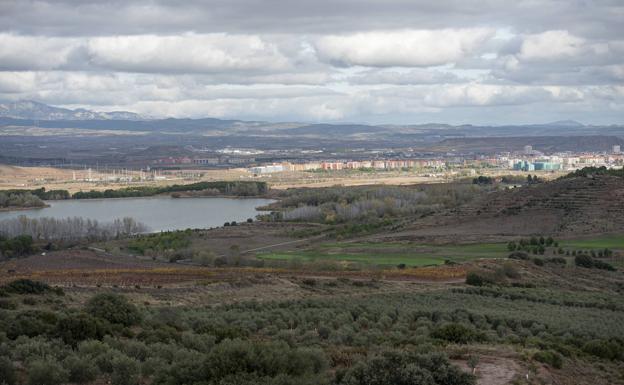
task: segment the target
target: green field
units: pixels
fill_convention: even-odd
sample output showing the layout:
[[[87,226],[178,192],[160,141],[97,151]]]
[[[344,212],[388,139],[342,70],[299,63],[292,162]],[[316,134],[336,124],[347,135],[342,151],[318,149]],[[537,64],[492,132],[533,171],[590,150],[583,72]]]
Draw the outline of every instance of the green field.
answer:
[[[482,258],[504,258],[508,256],[507,243],[485,243],[454,245],[432,245],[412,243],[390,242],[383,243],[351,242],[332,242],[321,244],[309,249],[300,251],[288,251],[257,254],[258,258],[268,260],[292,260],[304,262],[325,261],[357,263],[365,265],[394,266],[401,264],[414,267],[445,264],[445,261],[462,262]],[[561,241],[560,246],[566,249],[600,250],[606,248],[614,250],[624,250],[624,236],[609,236],[591,239]],[[551,255],[548,250],[547,255]]]
[[[590,239],[570,240],[563,240],[559,243],[563,248],[580,249],[602,249],[607,248],[615,250],[624,250],[624,235],[611,235],[613,236],[608,236]]]
[[[460,262],[480,258],[501,258],[507,255],[506,244],[499,243],[485,244],[453,245],[427,245],[396,243],[327,243],[305,251],[265,253],[259,254],[258,258],[268,260],[298,260],[303,262],[324,261],[331,261],[338,262],[343,261],[368,265],[391,266],[402,264],[415,267],[444,264],[446,260]]]

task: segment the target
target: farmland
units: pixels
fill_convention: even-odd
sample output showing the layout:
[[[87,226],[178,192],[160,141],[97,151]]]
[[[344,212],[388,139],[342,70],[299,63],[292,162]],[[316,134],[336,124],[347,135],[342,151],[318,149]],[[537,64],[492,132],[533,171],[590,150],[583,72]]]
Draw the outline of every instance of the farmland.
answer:
[[[420,266],[439,265],[451,262],[456,263],[481,258],[501,258],[507,255],[506,245],[501,243],[454,245],[423,245],[404,243],[348,243],[327,243],[314,248],[303,251],[258,254],[257,258],[271,260],[299,260],[308,262],[313,261],[342,261],[366,265],[391,266],[403,265],[408,266]]]
[[[462,185],[414,186],[308,189],[280,192],[273,210],[258,220],[214,228],[101,237],[40,240],[34,232],[28,248],[17,248],[15,239],[2,240],[9,258],[0,263],[0,349],[8,353],[0,368],[32,384],[32,373],[52,373],[60,385],[72,381],[80,383],[126,385],[123,379],[132,378],[132,384],[178,385],[269,384],[369,385],[361,379],[368,375],[380,376],[383,385],[408,366],[428,376],[449,376],[431,384],[491,385],[516,384],[624,384],[622,370],[624,359],[624,314],[622,262],[624,251],[623,237],[615,232],[592,235],[569,231],[563,234],[500,232],[434,235],[450,220],[470,218],[470,206],[482,207],[478,199],[505,196],[507,191]],[[519,221],[518,217],[504,216],[505,221]],[[283,215],[288,210],[297,210],[295,215]]]

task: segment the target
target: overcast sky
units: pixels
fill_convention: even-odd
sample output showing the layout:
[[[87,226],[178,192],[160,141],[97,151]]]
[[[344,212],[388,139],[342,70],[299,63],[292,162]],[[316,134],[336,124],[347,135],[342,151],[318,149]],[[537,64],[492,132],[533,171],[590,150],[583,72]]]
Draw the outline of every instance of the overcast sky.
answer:
[[[596,124],[624,123],[624,1],[559,0],[472,1],[466,0],[334,0],[96,1],[82,0],[54,1],[0,0],[0,101],[30,99],[58,106],[91,108],[99,111],[126,110],[153,116],[238,118],[243,119],[388,123],[421,123],[428,122],[488,124],[533,123],[567,119]]]

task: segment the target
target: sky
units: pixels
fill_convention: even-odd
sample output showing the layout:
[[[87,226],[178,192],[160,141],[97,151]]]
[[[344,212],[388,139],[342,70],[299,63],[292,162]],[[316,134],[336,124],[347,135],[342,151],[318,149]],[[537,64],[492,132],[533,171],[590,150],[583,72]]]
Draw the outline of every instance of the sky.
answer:
[[[0,101],[34,100],[56,106],[88,108],[99,111],[126,110],[152,117],[207,117],[288,121],[414,124],[433,122],[456,124],[527,124],[572,119],[588,124],[624,124],[624,0],[543,0],[426,0],[246,0],[56,1],[0,0]]]

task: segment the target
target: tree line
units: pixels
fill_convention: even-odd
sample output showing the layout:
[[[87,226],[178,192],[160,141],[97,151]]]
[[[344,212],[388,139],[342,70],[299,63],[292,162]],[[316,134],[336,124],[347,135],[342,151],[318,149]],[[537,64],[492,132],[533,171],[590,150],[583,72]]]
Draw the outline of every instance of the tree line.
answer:
[[[30,192],[0,191],[0,208],[29,208],[44,207],[45,205],[42,199],[35,195]]]
[[[595,167],[587,167],[577,170],[566,175],[561,178],[583,177],[587,177],[599,175],[607,175],[619,177],[624,177],[624,169],[609,169],[604,166],[600,167]]]
[[[216,181],[212,182],[200,182],[182,185],[156,186],[135,186],[118,189],[109,189],[102,191],[91,190],[89,191],[82,191],[72,194],[65,190],[47,190],[43,187],[38,189],[28,190],[24,189],[18,190],[7,190],[0,193],[0,207],[3,207],[3,202],[8,200],[10,196],[14,196],[14,199],[27,199],[38,202],[43,206],[44,204],[41,200],[87,199],[108,198],[145,197],[169,193],[192,192],[205,192],[211,195],[252,196],[256,196],[265,195],[269,190],[268,183],[259,181]],[[4,200],[2,196],[7,196]]]
[[[484,187],[467,184],[448,184],[444,185],[402,186],[370,186],[348,187],[333,187],[318,189],[290,189],[279,194],[279,201],[266,208],[274,210],[270,219],[275,220],[319,222],[324,223],[346,223],[404,216],[429,214],[445,208],[455,207],[470,201],[484,191]]]
[[[29,218],[25,216],[0,221],[0,236],[6,239],[10,239],[22,236],[28,236],[35,240],[56,241],[72,241],[83,240],[96,241],[114,239],[118,238],[146,232],[148,228],[143,223],[139,222],[132,218],[128,217],[117,219],[111,222],[100,222],[96,220],[77,217],[71,217],[59,219],[47,217],[39,218]]]

